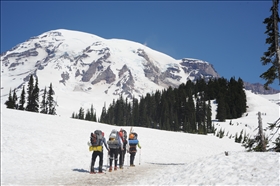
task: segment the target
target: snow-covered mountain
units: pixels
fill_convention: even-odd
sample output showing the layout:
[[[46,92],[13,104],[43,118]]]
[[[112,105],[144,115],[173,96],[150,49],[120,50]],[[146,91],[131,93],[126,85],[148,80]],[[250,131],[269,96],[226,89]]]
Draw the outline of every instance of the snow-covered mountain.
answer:
[[[105,39],[92,34],[76,31],[60,29],[47,32],[35,37],[31,38],[27,41],[19,44],[10,50],[1,55],[2,70],[1,75],[2,82],[1,89],[1,96],[7,97],[10,90],[16,88],[19,95],[22,90],[23,85],[27,85],[31,74],[38,78],[39,86],[41,92],[52,83],[58,105],[63,108],[63,105],[59,105],[60,100],[67,98],[67,94],[77,94],[77,100],[70,100],[74,107],[68,113],[69,115],[73,112],[84,106],[89,107],[90,104],[103,106],[105,101],[109,104],[113,99],[117,99],[122,94],[129,99],[133,97],[138,98],[147,93],[152,91],[161,90],[170,86],[175,87],[189,80],[195,80],[202,77],[206,79],[219,76],[211,64],[202,60],[186,58],[177,60],[167,55],[152,49],[142,44],[126,40],[116,39]],[[96,95],[102,95],[102,97],[96,97]]]

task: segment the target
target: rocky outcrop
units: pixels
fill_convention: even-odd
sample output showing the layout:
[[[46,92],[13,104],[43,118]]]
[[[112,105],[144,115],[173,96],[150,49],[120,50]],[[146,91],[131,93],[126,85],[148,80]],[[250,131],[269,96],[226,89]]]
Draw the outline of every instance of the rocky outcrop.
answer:
[[[251,90],[253,93],[258,94],[275,94],[280,92],[280,90],[276,90],[270,87],[269,88],[267,91],[264,87],[265,86],[259,83],[255,83],[251,84],[253,83],[244,82],[244,88],[247,90]]]
[[[61,74],[62,80],[59,81],[59,82],[64,84],[65,85],[66,84],[66,80],[70,79],[68,78],[70,77],[68,72],[66,72],[68,71],[64,72]]]
[[[110,68],[110,66],[108,66],[108,68],[104,71],[98,74],[98,76],[90,83],[93,85],[103,80],[105,80],[106,83],[109,84],[115,81],[116,80],[116,76]]]
[[[218,78],[219,76],[217,72],[215,70],[212,65],[207,62],[202,61],[193,59],[189,59],[185,58],[187,59],[182,59],[182,62],[180,63],[183,67],[185,73],[189,73],[190,75],[190,76],[194,77],[194,79],[204,78],[205,79],[214,78]]]

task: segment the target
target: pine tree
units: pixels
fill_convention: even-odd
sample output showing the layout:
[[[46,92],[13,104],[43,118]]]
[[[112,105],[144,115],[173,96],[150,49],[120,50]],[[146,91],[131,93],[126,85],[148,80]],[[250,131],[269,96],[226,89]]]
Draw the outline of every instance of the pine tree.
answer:
[[[187,98],[187,101],[188,99],[186,107],[187,116],[186,116],[189,127],[186,127],[186,129],[188,128],[191,130],[186,132],[196,133],[197,132],[196,121],[196,115],[194,101],[192,95]]]
[[[34,87],[34,82],[33,75],[31,75],[28,83],[27,94],[27,103],[26,110],[28,111],[32,111],[33,107],[32,109],[32,95]]]
[[[261,58],[262,65],[266,65],[271,64],[271,66],[267,71],[260,75],[260,77],[267,81],[264,85],[266,89],[268,89],[268,85],[273,83],[276,78],[278,78],[279,79],[279,83],[280,85],[280,58],[279,37],[279,30],[278,23],[280,20],[278,12],[278,8],[279,0],[273,0],[273,5],[270,10],[272,13],[270,17],[264,19],[263,23],[266,24],[266,30],[265,34],[267,34],[266,43],[267,44],[269,45],[268,49]]]
[[[85,118],[84,119],[88,121],[91,121],[91,114],[89,109],[87,109],[87,111],[85,115]]]
[[[40,113],[42,113],[47,114],[48,112],[48,106],[47,95],[47,91],[46,87],[45,87],[42,97],[42,99],[40,109],[41,109]]]
[[[32,92],[31,101],[31,107],[33,112],[39,112],[39,93],[38,82],[38,78],[36,78],[36,80],[34,88]]]
[[[11,89],[10,90],[8,99],[5,103],[7,106],[7,108],[13,109],[14,107],[13,99]]]
[[[79,110],[78,119],[79,119],[83,120],[84,118],[84,110],[81,106]]]
[[[100,118],[99,122],[104,123],[108,123],[108,121],[106,119],[107,115],[106,117],[107,114],[106,109],[106,103],[104,103],[104,106],[103,106]]]
[[[14,110],[15,109],[19,108],[18,107],[17,101],[18,99],[16,92],[16,89],[14,89],[13,94],[12,101]]]
[[[25,86],[23,86],[22,92],[20,97],[19,104],[19,110],[23,110],[26,108],[24,107],[25,101]]]
[[[47,96],[48,106],[48,114],[55,115],[56,113],[55,105],[53,97],[54,93],[53,89],[52,88],[52,83],[50,83],[50,85]]]
[[[221,95],[217,98],[218,105],[217,110],[216,120],[217,118],[220,122],[224,122],[226,118],[227,114],[226,113],[226,106],[225,99],[223,94],[219,94]]]
[[[206,122],[207,130],[208,134],[209,132],[213,132],[212,125],[212,117],[211,104],[209,99],[208,102],[206,106]]]
[[[93,105],[91,105],[90,112],[90,121],[92,121],[96,122],[97,121],[96,114],[94,111]]]

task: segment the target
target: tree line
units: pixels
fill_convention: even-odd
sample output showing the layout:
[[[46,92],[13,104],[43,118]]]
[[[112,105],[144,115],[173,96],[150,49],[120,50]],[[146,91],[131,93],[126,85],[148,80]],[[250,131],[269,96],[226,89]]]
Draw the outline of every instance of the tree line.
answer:
[[[87,109],[87,111],[85,114],[85,109],[81,107],[80,108],[78,113],[73,112],[72,114],[72,118],[77,119],[85,120],[90,121],[96,122],[97,121],[96,114],[94,111],[93,105],[92,104],[90,109]]]
[[[42,100],[43,101],[39,102],[39,93],[40,91],[38,85],[38,79],[36,76],[35,83],[34,85],[34,80],[33,75],[31,75],[27,86],[27,91],[26,93],[25,90],[25,86],[23,86],[20,97],[18,102],[18,97],[16,93],[16,89],[14,89],[12,94],[12,90],[10,90],[8,99],[5,103],[7,107],[8,108],[13,109],[24,110],[34,112],[38,112],[46,114],[55,115],[56,115],[56,110],[55,106],[56,104],[53,98],[54,92],[53,88],[52,87],[52,82],[48,88],[48,92],[46,86],[45,88],[42,96]],[[27,97],[26,98],[26,94],[27,92]],[[25,105],[26,102],[26,107]]]
[[[120,95],[119,99],[110,104],[107,110],[104,104],[99,122],[124,126],[137,126],[174,131],[182,131],[192,133],[196,133],[205,134],[213,132],[211,106],[210,101],[215,100],[217,104],[217,112],[216,119],[220,121],[225,121],[225,119],[232,119],[241,117],[246,111],[246,95],[243,89],[243,81],[239,78],[237,81],[233,76],[229,81],[224,78],[211,79],[207,82],[203,79],[201,79],[196,82],[189,80],[185,83],[181,84],[178,88],[172,88],[170,87],[164,90],[146,94],[146,96],[141,96],[140,101],[134,97],[130,102],[126,97],[125,101],[122,95]]]

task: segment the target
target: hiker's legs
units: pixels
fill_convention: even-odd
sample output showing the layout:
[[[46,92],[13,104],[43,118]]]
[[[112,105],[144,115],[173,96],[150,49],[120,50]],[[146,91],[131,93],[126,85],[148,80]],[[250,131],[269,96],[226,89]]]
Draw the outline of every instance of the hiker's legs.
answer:
[[[122,163],[122,167],[124,164],[125,160],[126,150],[123,150],[123,154],[122,157],[123,155],[122,160],[123,160]]]
[[[95,171],[94,170],[94,165],[96,160],[97,154],[97,153],[95,150],[92,155],[91,169],[91,172]]]
[[[124,158],[123,160],[124,155],[123,157],[124,153],[124,151],[120,149],[119,150],[120,154],[119,159],[119,164],[121,168],[123,166]]]
[[[131,152],[130,155],[131,153],[130,158],[130,165],[131,165],[135,164],[133,163],[135,158],[136,152]]]
[[[113,150],[115,149],[110,149],[109,154],[110,155],[109,160],[110,167],[112,167],[112,164],[114,151]]]
[[[102,151],[98,153],[99,155],[99,171],[101,172],[102,171],[103,161],[103,151]]]
[[[120,149],[113,149],[115,150],[114,155],[115,160],[114,158],[115,162],[115,164],[114,164],[116,168],[117,166],[118,156],[119,150]]]

